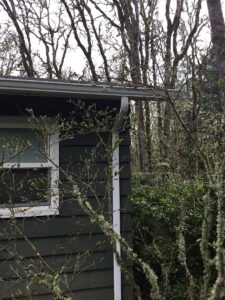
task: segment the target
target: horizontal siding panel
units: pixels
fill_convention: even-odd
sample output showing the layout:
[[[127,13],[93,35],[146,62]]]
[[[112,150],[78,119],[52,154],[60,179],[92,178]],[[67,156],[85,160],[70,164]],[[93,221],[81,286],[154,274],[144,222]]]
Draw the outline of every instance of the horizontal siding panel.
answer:
[[[89,271],[80,273],[74,276],[74,274],[67,274],[65,282],[69,283],[70,289],[72,291],[76,291],[99,288],[98,289],[109,287],[113,286],[113,270],[100,270],[98,271]],[[20,291],[21,295],[27,296],[25,287],[29,285],[31,293],[39,295],[44,295],[50,292],[46,287],[34,285],[29,284],[30,282],[24,279],[25,280],[20,280],[0,281],[0,285],[1,297],[4,299],[14,295]],[[132,282],[126,278],[122,278],[123,282],[126,285]],[[69,290],[62,281],[61,288],[66,291]]]
[[[112,286],[113,274],[112,270],[104,270],[102,271],[93,271],[80,273],[79,276],[75,276],[74,279],[72,274],[67,277],[69,283],[73,279],[70,289],[81,290],[89,288],[94,288],[99,287],[97,288]],[[0,281],[0,285],[1,297],[4,298],[11,297],[20,291],[24,296],[27,295],[26,291],[26,287],[28,284],[27,280],[16,280],[4,281]],[[41,294],[46,294],[49,292],[48,289],[42,286],[33,286],[29,285],[30,289],[32,293]],[[62,288],[67,290],[64,286]]]
[[[112,286],[113,274],[112,270],[105,270],[101,271],[93,271],[80,273],[78,276],[68,275],[67,278],[68,282],[73,282],[69,285],[71,290],[82,290],[90,288],[94,288],[99,287],[97,288]],[[20,290],[22,294],[26,295],[26,289],[27,281],[25,280],[15,281],[17,280],[12,280],[8,281],[1,281],[0,284],[1,297],[4,298],[12,296]],[[42,286],[30,286],[30,289],[32,289],[33,293],[42,294],[46,294],[48,290]],[[62,289],[68,290],[63,284],[62,285]]]
[[[94,234],[92,235],[82,235],[75,237],[69,237],[65,236],[60,237],[34,238],[30,240],[35,248],[35,250],[27,244],[27,242],[23,239],[14,240],[8,241],[2,241],[0,244],[1,249],[0,252],[0,265],[3,260],[9,259],[17,256],[29,258],[35,257],[37,252],[43,257],[48,256],[60,255],[65,254],[71,254],[82,253],[85,251],[93,252],[98,253],[96,252],[111,251],[111,245],[109,239],[103,234]],[[132,240],[131,233],[124,233],[124,237],[130,244]]]
[[[72,216],[76,215],[77,216],[82,215],[86,215],[84,211],[76,199],[72,199],[68,198],[70,199],[66,199],[61,202],[60,209],[60,216]],[[99,212],[101,212],[108,213],[112,211],[112,199],[109,204],[109,200],[107,198],[99,197],[99,199],[93,198],[88,198],[88,201],[91,205],[93,209]],[[132,211],[132,205],[127,196],[123,196],[122,198],[121,196],[121,212],[124,213],[131,213]]]
[[[111,162],[111,156],[106,154],[106,150],[101,147],[95,147],[89,146],[85,147],[81,146],[62,146],[64,145],[60,146],[60,163],[63,162],[63,163],[68,162],[82,162],[89,159],[89,160],[97,162]],[[120,162],[129,162],[130,160],[130,152],[129,147],[125,146],[120,146],[119,151]]]
[[[74,136],[74,138],[69,139],[61,141],[60,144],[60,145],[65,146],[93,146],[97,145],[101,141],[98,135],[94,133],[90,133],[88,134],[78,135],[78,134]],[[129,146],[130,144],[130,137],[128,132],[125,132],[120,134],[120,140],[121,138],[120,145],[126,146]],[[102,141],[111,145],[111,133],[101,133],[101,137]]]
[[[113,269],[113,257],[112,252],[100,252],[96,253],[90,252],[84,252],[86,253],[75,255],[59,255],[44,257],[43,259],[54,272],[59,272],[63,269],[63,273],[83,272],[96,270],[97,271],[106,269]],[[21,261],[15,260],[8,260],[0,263],[0,276],[3,280],[16,278],[21,277],[25,278],[27,273],[31,271],[36,273],[44,271],[50,271],[44,268],[43,262],[37,256],[36,258],[22,259]],[[132,267],[132,262],[123,257],[124,264],[128,267]]]
[[[100,143],[101,143],[101,138],[103,142],[107,144],[111,144],[111,140],[110,133],[101,133],[101,135],[99,137],[96,133],[78,134],[75,133],[73,136],[75,137],[73,139],[72,137],[69,139],[65,139],[61,141],[60,142],[60,146],[94,146]]]
[[[108,187],[106,179],[101,181],[93,182],[86,182],[88,183],[82,182],[81,184],[77,183],[77,185],[80,191],[84,196],[85,197],[103,197],[109,194],[107,189]],[[60,186],[62,197],[65,199],[72,198],[72,195],[73,187],[70,182],[66,181],[62,181]],[[121,196],[126,196],[130,194],[131,193],[131,189],[130,180],[128,179],[121,179],[120,182],[120,192]]]
[[[93,289],[89,289],[82,291],[76,291],[72,292],[71,296],[71,300],[114,300],[114,292],[113,287],[108,287],[106,288]],[[122,289],[122,300],[132,300],[133,298],[133,286],[131,285],[124,285]],[[32,300],[55,300],[53,296],[50,293],[46,295],[32,296]],[[26,298],[23,297],[19,299],[22,300],[27,300],[27,296]],[[1,300],[10,300],[13,298],[5,298]]]
[[[86,253],[75,255],[60,255],[44,257],[44,261],[51,268],[51,272],[59,273],[62,269],[64,274],[73,273],[79,274],[82,272],[92,271],[109,270],[109,269],[113,270],[113,256],[111,252],[106,252],[90,253],[86,252]],[[0,263],[0,274],[1,280],[5,280],[21,278],[27,279],[27,274],[36,274],[42,272],[48,273],[49,269],[45,268],[43,262],[38,257],[34,258],[29,258],[20,260],[10,260]],[[132,262],[124,258],[123,260],[124,264],[128,267],[132,267]],[[87,286],[88,289],[88,283]]]
[[[95,270],[113,269],[113,257],[112,253],[108,252],[102,252],[94,253],[84,252],[86,253],[75,255],[59,255],[44,257],[44,260],[48,265],[54,272],[59,272],[63,269],[64,273],[82,272],[86,271]],[[12,260],[5,261],[0,264],[0,277],[6,279],[13,278],[17,278],[19,273],[19,277],[25,277],[29,270],[36,273],[43,271],[48,271],[44,266],[40,258],[36,257],[37,258],[24,259],[20,261]]]
[[[26,241],[22,239],[7,241],[2,241],[0,244],[1,248],[0,255],[0,259],[3,260],[10,258],[16,255],[23,257],[35,257],[37,252],[42,256],[46,256],[64,254],[77,253],[81,253],[85,251],[95,252],[108,250],[112,247],[109,242],[105,237],[104,234],[91,234],[89,235],[81,235],[74,237],[63,236],[57,237],[38,238],[34,238],[30,240],[35,248],[36,250],[29,246]]]
[[[65,174],[63,174],[63,171],[69,172],[69,174],[75,178],[80,178],[85,180],[89,179],[90,180],[96,179],[100,180],[106,178],[106,174],[108,178],[109,176],[109,171],[111,177],[111,165],[105,162],[99,163],[95,163],[87,164],[83,163],[61,163],[60,166],[62,169],[62,171],[60,171],[60,178],[63,179],[65,178]],[[121,179],[126,179],[130,178],[131,175],[130,164],[129,162],[122,162],[120,165],[120,172],[119,174]]]
[[[43,217],[41,218],[30,218],[18,219],[16,220],[17,224],[22,231],[24,235],[30,238],[33,237],[41,237],[62,236],[81,235],[79,234],[101,233],[101,231],[97,225],[91,223],[88,216],[81,216],[77,217],[52,217],[48,219]],[[6,239],[11,236],[12,237],[22,237],[21,234],[16,234],[15,230],[12,226],[12,231],[9,231],[8,222],[4,220],[0,222],[2,237],[1,235],[1,239]],[[122,227],[124,231],[128,232],[132,230],[131,222],[131,218],[129,214],[124,214],[121,218]]]

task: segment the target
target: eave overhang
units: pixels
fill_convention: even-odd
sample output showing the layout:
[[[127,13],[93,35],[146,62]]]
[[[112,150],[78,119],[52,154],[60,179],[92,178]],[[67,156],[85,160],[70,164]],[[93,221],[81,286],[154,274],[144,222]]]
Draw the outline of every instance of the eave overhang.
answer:
[[[102,99],[119,100],[123,97],[127,97],[131,100],[151,100],[155,101],[160,100],[164,100],[165,96],[165,91],[152,87],[149,88],[145,87],[138,87],[113,85],[98,83],[86,83],[52,80],[33,79],[21,78],[0,78],[0,94],[8,94],[29,95],[55,97],[66,97],[86,99]]]

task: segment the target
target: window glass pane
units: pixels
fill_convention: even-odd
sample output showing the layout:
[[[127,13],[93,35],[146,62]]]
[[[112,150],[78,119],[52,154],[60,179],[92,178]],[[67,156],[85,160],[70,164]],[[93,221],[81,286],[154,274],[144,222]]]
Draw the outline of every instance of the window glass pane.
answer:
[[[47,158],[44,154],[46,146],[46,143],[40,135],[39,137],[37,131],[27,128],[0,128],[0,141],[1,145],[0,154],[0,161],[4,162],[17,163],[47,162]]]
[[[20,206],[31,206],[45,203],[49,201],[50,197],[49,192],[50,180],[49,174],[50,170],[46,168],[41,169],[16,169],[0,170],[0,205],[3,205],[7,207]]]

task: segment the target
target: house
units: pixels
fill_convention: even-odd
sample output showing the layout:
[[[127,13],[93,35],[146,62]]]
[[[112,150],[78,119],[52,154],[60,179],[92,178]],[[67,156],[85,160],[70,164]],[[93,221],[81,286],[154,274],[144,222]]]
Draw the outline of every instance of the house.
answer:
[[[0,78],[0,140],[1,144],[0,155],[1,162],[0,207],[0,299],[32,299],[43,300],[47,299],[110,300],[133,299],[133,289],[132,278],[123,274],[112,249],[110,240],[95,223],[91,222],[90,218],[76,200],[73,184],[80,187],[81,191],[95,210],[104,215],[113,223],[114,230],[123,235],[130,243],[132,230],[130,205],[128,199],[130,188],[129,145],[130,147],[129,128],[125,126],[121,116],[127,114],[129,99],[150,99],[158,96],[151,94],[151,89],[114,86],[92,83],[67,82],[50,80],[15,78]],[[106,111],[109,116],[113,116],[110,130],[94,130]],[[81,130],[85,113],[93,115],[96,123],[85,123],[86,132]],[[132,264],[122,253],[118,242],[115,246],[119,255],[123,255],[123,262],[132,273]],[[100,144],[103,140],[104,145],[110,145],[111,157]],[[82,104],[83,111],[74,108],[78,102]],[[104,171],[108,166],[112,166],[111,175]],[[63,120],[63,126],[59,120],[59,115]],[[78,130],[73,132],[73,124]],[[68,119],[70,125],[64,125]],[[93,106],[94,112],[88,109]],[[83,184],[79,178],[84,178]],[[119,146],[118,141],[121,136]]]

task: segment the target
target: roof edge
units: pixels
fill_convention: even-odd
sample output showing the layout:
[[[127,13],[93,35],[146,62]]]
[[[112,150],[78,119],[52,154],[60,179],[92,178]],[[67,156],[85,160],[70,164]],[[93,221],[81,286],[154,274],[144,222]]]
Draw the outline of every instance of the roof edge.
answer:
[[[165,97],[165,92],[157,88],[151,87],[143,87],[121,86],[105,84],[95,82],[91,83],[86,83],[72,82],[52,80],[30,79],[22,78],[5,78],[1,77],[0,80],[0,93],[15,94],[13,93],[20,94],[43,95],[48,96],[67,97],[96,98],[113,99],[118,100],[122,97],[127,97],[132,100],[163,100]]]

